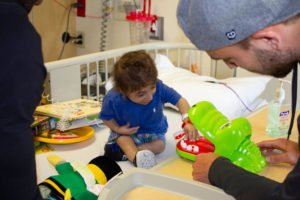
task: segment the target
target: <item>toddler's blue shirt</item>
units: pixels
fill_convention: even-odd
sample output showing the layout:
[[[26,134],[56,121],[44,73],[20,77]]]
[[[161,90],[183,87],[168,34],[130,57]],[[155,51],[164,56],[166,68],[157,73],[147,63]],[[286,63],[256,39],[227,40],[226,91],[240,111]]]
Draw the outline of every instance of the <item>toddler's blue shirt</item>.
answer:
[[[133,102],[119,92],[114,89],[112,89],[108,92],[104,98],[103,102],[102,109],[98,117],[103,120],[109,120],[113,119],[121,126],[125,125],[129,122],[130,127],[134,127],[139,126],[138,133],[166,133],[168,126],[167,120],[163,113],[163,107],[165,103],[170,103],[176,105],[180,99],[181,95],[173,89],[164,84],[161,80],[157,80],[156,91],[151,102],[147,105],[143,105],[137,104]]]

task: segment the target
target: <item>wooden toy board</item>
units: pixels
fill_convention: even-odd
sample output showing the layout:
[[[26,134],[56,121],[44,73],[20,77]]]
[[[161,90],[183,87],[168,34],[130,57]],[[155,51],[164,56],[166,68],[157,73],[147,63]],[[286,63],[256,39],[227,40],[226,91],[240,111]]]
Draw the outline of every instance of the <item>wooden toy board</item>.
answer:
[[[66,101],[43,105],[37,107],[35,112],[38,114],[45,115],[71,121],[87,117],[96,116],[98,115],[101,109],[101,106],[99,102],[91,100],[85,99],[76,99],[74,100]]]

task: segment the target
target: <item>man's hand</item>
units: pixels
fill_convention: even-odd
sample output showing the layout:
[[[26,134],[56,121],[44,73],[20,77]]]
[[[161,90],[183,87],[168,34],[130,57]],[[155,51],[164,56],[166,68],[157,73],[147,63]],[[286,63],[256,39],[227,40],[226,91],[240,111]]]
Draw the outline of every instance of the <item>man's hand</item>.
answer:
[[[260,147],[261,151],[266,153],[266,158],[267,162],[272,163],[288,163],[294,165],[295,165],[300,155],[298,147],[298,144],[292,141],[283,138],[279,138],[281,139],[270,140],[259,142],[257,145]],[[275,153],[274,150],[279,150],[279,153]]]
[[[192,175],[194,180],[201,181],[199,182],[209,183],[208,177],[208,173],[210,168],[212,164],[219,156],[213,153],[201,153],[196,156],[195,164],[194,162],[193,167],[192,165],[193,169]]]

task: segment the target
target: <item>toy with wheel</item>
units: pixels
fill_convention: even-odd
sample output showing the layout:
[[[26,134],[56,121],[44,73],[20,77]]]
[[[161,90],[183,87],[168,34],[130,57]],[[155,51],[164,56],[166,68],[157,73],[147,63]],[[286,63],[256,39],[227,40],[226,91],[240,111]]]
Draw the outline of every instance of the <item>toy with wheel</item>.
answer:
[[[251,126],[247,119],[243,118],[237,118],[231,121],[230,121],[221,113],[216,109],[214,105],[207,101],[203,101],[196,104],[190,108],[189,113],[189,117],[193,124],[201,133],[207,139],[214,144],[215,148],[215,153],[225,157],[232,161],[235,164],[249,171],[256,173],[260,172],[266,165],[265,159],[262,155],[260,150],[256,144],[251,141]]]

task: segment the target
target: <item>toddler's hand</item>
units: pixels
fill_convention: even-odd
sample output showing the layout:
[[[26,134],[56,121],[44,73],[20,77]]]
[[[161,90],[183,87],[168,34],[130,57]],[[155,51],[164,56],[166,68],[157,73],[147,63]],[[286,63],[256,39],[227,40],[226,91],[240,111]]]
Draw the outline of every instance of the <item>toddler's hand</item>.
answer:
[[[119,127],[117,132],[120,134],[127,135],[132,135],[136,133],[138,131],[139,127],[140,126],[134,127],[130,127],[130,126],[129,122],[128,124]]]
[[[199,134],[197,129],[191,124],[187,124],[184,126],[184,130],[186,133],[186,135],[190,141],[194,141],[198,139],[199,138]]]

